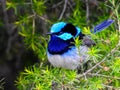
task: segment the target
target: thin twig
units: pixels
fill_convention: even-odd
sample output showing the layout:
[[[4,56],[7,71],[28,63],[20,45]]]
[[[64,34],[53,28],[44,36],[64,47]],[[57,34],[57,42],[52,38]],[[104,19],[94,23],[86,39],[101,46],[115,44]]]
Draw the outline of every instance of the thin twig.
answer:
[[[52,8],[56,8],[57,7],[63,3],[63,1],[62,1],[58,3],[53,5]]]
[[[33,29],[32,33],[34,36],[35,32],[35,17],[33,17],[33,23],[32,27]]]
[[[42,16],[37,15],[40,19],[44,20],[44,21],[49,23],[52,24],[52,22],[46,18]]]
[[[33,19],[32,24],[32,33],[34,36],[35,32],[35,18],[36,14],[33,8],[32,10],[33,14],[33,18],[31,19]],[[31,4],[33,4],[33,1],[31,0]]]
[[[3,15],[4,17],[3,18],[5,25],[6,30],[9,35],[11,35],[10,29],[9,26],[10,28],[9,20],[6,8],[6,0],[1,0],[2,7],[3,11]]]
[[[120,33],[120,26],[119,13],[118,12],[120,11],[118,11],[120,7],[119,8],[120,4],[119,0],[118,1],[116,6],[114,0],[110,3],[114,6],[112,7],[108,5],[105,5],[108,7],[112,9],[112,14],[111,12],[110,18],[115,15],[116,17],[117,22],[118,26],[118,30]],[[114,7],[114,8],[113,9],[113,7]]]
[[[103,84],[102,84],[105,88],[106,86],[108,90],[120,90],[120,87],[116,88],[115,87]]]
[[[73,8],[70,2],[68,0],[68,4],[71,10],[73,11]]]
[[[35,12],[34,9],[32,9],[32,12],[35,16]],[[33,5],[33,1],[31,0],[31,5]]]
[[[120,40],[119,42],[114,49],[112,49],[110,53],[106,54],[108,55],[106,56],[99,62],[90,69],[86,71],[86,72],[79,76],[82,77],[88,74],[89,73],[98,66],[107,59],[107,57],[114,53],[116,50],[120,45]]]
[[[96,74],[100,73],[101,69],[97,71]]]
[[[63,16],[63,15],[65,12],[67,5],[68,0],[65,0],[64,6],[61,14],[59,18],[59,20],[61,20]]]
[[[120,78],[119,77],[109,76],[96,73],[88,73],[88,75],[94,76],[98,76],[108,78],[119,79],[120,81]]]
[[[14,36],[12,34],[14,33],[16,26],[13,24],[9,23],[9,17],[7,13],[6,6],[6,0],[1,0],[2,7],[3,11],[3,16],[4,14],[3,19],[5,24],[5,28],[7,33],[9,37],[7,41],[7,46],[5,52],[6,50],[6,54],[10,54],[11,44],[12,46],[12,41],[14,40]]]
[[[86,0],[86,20],[88,26],[89,23],[89,0]]]
[[[45,22],[52,23],[50,21],[42,16],[40,16],[33,10],[35,9],[32,9],[33,15],[32,14],[33,18],[33,27],[34,29],[35,27],[35,18],[36,16],[41,19],[45,21]],[[31,0],[31,4],[33,4],[33,1]],[[33,33],[35,30],[33,29]]]

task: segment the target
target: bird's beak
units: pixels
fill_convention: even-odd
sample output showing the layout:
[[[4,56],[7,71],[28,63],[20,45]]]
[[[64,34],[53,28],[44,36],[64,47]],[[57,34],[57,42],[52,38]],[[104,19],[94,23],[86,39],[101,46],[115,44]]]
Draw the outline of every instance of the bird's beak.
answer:
[[[49,32],[45,34],[49,35],[53,35],[52,34],[51,32]]]
[[[48,35],[55,35],[55,33],[47,32],[49,33],[45,33]]]

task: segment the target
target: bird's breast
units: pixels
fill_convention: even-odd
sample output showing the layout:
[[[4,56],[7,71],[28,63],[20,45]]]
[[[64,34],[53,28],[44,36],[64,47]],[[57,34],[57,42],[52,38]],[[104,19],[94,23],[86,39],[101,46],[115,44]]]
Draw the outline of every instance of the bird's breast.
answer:
[[[81,46],[79,50],[75,47],[71,48],[73,49],[67,50],[69,51],[65,53],[60,55],[61,54],[55,54],[53,55],[48,52],[47,53],[49,62],[54,66],[56,67],[60,67],[74,70],[75,69],[79,67],[81,63],[83,63],[89,59],[89,55],[87,53],[88,49],[89,48],[85,46]]]

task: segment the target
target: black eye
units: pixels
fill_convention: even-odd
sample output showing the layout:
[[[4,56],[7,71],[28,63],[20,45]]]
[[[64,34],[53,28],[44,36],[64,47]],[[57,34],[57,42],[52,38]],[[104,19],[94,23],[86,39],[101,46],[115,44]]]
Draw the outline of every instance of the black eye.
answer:
[[[59,35],[63,34],[62,30],[61,32],[60,30]]]
[[[62,30],[62,32],[66,32],[69,33],[74,36],[77,34],[77,31],[75,26],[69,23],[67,24],[66,25]]]

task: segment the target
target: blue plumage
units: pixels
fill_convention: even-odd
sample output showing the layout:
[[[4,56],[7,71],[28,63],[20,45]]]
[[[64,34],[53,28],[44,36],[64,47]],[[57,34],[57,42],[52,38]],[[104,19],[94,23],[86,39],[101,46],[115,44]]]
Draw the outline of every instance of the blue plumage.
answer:
[[[51,38],[48,44],[48,52],[51,54],[63,54],[63,53],[68,51],[70,48],[70,46],[74,46],[74,44],[70,42],[73,42],[73,39],[72,38],[66,41],[65,40],[58,37],[54,35],[51,35]]]
[[[96,33],[99,32],[103,30],[109,26],[115,21],[110,19],[108,20],[106,20],[99,24],[94,27],[94,32],[92,33]]]
[[[66,41],[67,40],[71,39],[72,38],[74,37],[69,33],[64,33],[58,36],[58,37]]]
[[[86,61],[89,60],[89,55],[87,54],[88,48],[92,45],[94,45],[94,42],[88,38],[84,38],[87,37],[83,34],[82,33],[80,28],[79,27],[75,27],[75,26],[69,23],[61,22],[59,22],[52,25],[51,30],[49,34],[50,34],[50,39],[48,43],[48,49],[47,51],[48,59],[53,66],[57,67],[61,67],[71,69],[75,69],[79,67],[81,63]],[[106,28],[112,23],[115,21],[113,20],[107,20],[94,27],[93,32],[94,33],[100,32],[102,30]],[[79,36],[79,39],[83,40],[83,44],[81,45],[79,50],[75,47],[74,40],[74,39]]]
[[[65,28],[63,27],[67,24],[64,22],[61,22],[53,24],[53,26],[52,26],[50,31],[51,33],[55,33],[60,32],[62,28]]]

